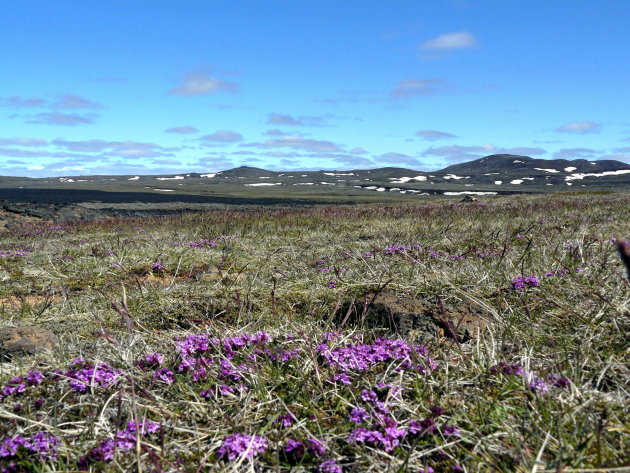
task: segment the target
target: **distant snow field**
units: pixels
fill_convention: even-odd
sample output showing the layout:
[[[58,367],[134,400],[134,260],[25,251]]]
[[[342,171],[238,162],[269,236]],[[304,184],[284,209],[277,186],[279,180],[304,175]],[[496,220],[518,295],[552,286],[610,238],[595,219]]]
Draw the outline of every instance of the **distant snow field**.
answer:
[[[572,172],[576,170],[578,168],[574,167],[567,167],[563,169],[567,172]]]
[[[185,179],[184,176],[175,176],[173,177],[159,177],[155,179],[158,180],[163,181],[168,180],[176,180]]]
[[[329,176],[353,176],[356,174],[352,173],[337,173],[329,172],[325,172],[322,174]]]
[[[216,176],[216,173],[210,173],[208,174],[202,174],[199,176],[206,178],[211,178]]]
[[[510,184],[516,184],[514,185],[522,184],[523,180],[524,179],[517,179],[510,181]]]
[[[400,184],[408,182],[412,180],[421,181],[426,181],[427,177],[423,175],[418,175],[420,176],[412,177],[388,178],[392,181],[392,183]]]
[[[140,179],[140,176],[134,176],[134,177],[127,179],[130,181],[135,181]]]
[[[469,176],[465,176],[467,177],[458,176],[453,174],[449,174],[444,176],[444,179],[453,179],[457,180],[462,179],[467,179],[471,177]]]
[[[583,179],[586,177],[597,177],[617,175],[621,175],[630,173],[630,170],[619,170],[615,171],[606,171],[599,173],[578,173],[572,174],[568,176],[564,176],[566,181],[579,180]],[[565,168],[568,169],[570,168]]]
[[[281,185],[281,183],[255,183],[251,184],[243,184],[246,186],[272,186]]]
[[[533,168],[536,170],[548,172],[552,173],[556,173],[561,172],[555,169],[541,168]]]
[[[460,192],[444,192],[444,195],[496,195],[499,193],[495,192],[491,192],[473,191],[464,191]]]

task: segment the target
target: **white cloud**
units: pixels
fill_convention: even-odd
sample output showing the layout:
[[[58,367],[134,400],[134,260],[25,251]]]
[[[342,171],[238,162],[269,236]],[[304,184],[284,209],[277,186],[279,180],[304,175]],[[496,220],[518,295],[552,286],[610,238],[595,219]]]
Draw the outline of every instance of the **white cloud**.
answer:
[[[297,136],[285,136],[280,138],[268,140],[263,143],[251,143],[240,145],[242,146],[264,148],[272,148],[285,147],[302,150],[310,152],[338,152],[342,151],[341,147],[333,142],[321,140],[309,139]]]
[[[393,152],[389,152],[376,157],[374,158],[379,162],[394,164],[399,164],[414,165],[418,166],[422,164],[419,160],[410,156],[404,154]]]
[[[268,116],[267,124],[279,125],[300,126],[322,126],[325,120],[321,117],[313,116],[302,116],[295,118],[290,115],[277,113],[273,113]]]
[[[84,124],[90,124],[94,123],[95,115],[81,116],[83,115],[61,113],[57,112],[45,112],[29,116],[26,122],[28,124],[42,124],[49,125],[74,126]]]
[[[442,139],[452,138],[456,138],[456,135],[451,134],[451,133],[434,130],[421,130],[416,132],[416,136],[420,136],[423,140],[428,141],[434,141]]]
[[[569,149],[562,149],[554,153],[554,158],[559,159],[593,159],[598,152],[595,150],[587,148],[571,148]]]
[[[565,133],[587,134],[590,133],[599,133],[601,130],[601,124],[589,121],[581,121],[579,122],[574,122],[568,123],[559,127],[555,129],[556,132]]]
[[[66,94],[58,97],[58,100],[50,105],[51,108],[56,109],[64,109],[97,108],[101,108],[101,105],[79,96],[74,94]]]
[[[46,140],[37,138],[19,138],[13,137],[15,138],[0,138],[0,145],[35,147],[44,146],[48,144]]]
[[[390,95],[394,99],[404,99],[425,96],[431,96],[443,93],[449,89],[447,82],[441,79],[406,79],[398,82],[395,86]]]
[[[198,129],[192,126],[180,126],[178,127],[173,127],[166,130],[165,131],[166,133],[187,134],[192,134],[197,133],[200,131]]]
[[[229,130],[219,130],[211,134],[205,135],[199,139],[208,142],[231,143],[238,142],[243,140],[243,136],[236,132]]]
[[[471,33],[465,31],[457,32],[442,34],[433,39],[426,41],[420,46],[424,50],[439,51],[459,49],[465,49],[474,47],[477,43],[475,38]]]
[[[184,76],[182,85],[168,92],[170,95],[189,96],[203,95],[204,94],[219,92],[231,92],[233,93],[238,91],[238,84],[224,81],[210,76],[204,71],[193,71]]]

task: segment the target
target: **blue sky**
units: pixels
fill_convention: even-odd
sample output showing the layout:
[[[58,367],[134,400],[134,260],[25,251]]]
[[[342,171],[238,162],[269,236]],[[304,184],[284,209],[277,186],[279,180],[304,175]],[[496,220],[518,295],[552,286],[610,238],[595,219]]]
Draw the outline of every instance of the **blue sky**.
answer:
[[[244,165],[280,170],[370,168],[392,166],[429,170],[495,153],[506,152],[542,158],[615,159],[630,163],[630,36],[627,25],[630,3],[626,0],[495,0],[375,1],[371,0],[265,1],[108,0],[47,2],[24,0],[0,4],[0,175],[43,176],[90,174],[148,174],[222,170]]]

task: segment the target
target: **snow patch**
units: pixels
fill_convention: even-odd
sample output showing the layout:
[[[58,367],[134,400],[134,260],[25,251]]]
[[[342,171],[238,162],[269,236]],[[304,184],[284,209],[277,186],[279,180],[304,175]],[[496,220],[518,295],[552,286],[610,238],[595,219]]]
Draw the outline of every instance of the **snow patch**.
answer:
[[[497,185],[501,185],[503,181],[499,180],[493,182],[495,183],[493,184]]]
[[[444,192],[444,195],[497,195],[497,192],[491,192],[471,191],[463,191],[461,192]]]
[[[565,177],[565,181],[580,180],[586,177],[597,177],[617,175],[621,175],[630,173],[630,170],[619,170],[615,171],[607,171],[599,173],[576,173]]]
[[[173,177],[159,177],[155,179],[158,180],[163,181],[168,180],[176,180],[185,179],[184,176],[175,176]]]
[[[325,172],[322,174],[329,176],[353,176],[356,174],[352,173],[339,173]]]
[[[514,160],[513,163],[524,163],[524,161],[516,160]]]
[[[536,170],[548,172],[553,173],[557,173],[561,171],[555,170],[557,169],[543,168],[533,168]]]
[[[251,184],[243,184],[246,186],[272,186],[281,185],[281,183],[255,183]]]
[[[172,189],[165,189],[155,188],[157,189],[153,189],[157,191],[168,192],[174,192],[174,190]]]
[[[568,172],[572,172],[576,170],[578,168],[574,167],[568,167],[564,168],[564,171]]]
[[[427,177],[423,175],[418,175],[420,176],[412,177],[388,178],[393,183],[399,184],[406,183],[412,180],[421,181],[426,181]]]
[[[462,179],[467,179],[471,177],[469,176],[465,176],[467,177],[458,176],[453,174],[449,174],[444,176],[444,179],[453,179],[457,180]]]
[[[127,179],[130,181],[135,181],[140,179],[140,176],[134,176],[134,177]]]
[[[204,178],[210,178],[215,177],[217,173],[209,173],[207,174],[201,174],[200,176]]]
[[[516,184],[514,185],[522,184],[523,180],[524,179],[517,179],[510,181],[510,184]]]

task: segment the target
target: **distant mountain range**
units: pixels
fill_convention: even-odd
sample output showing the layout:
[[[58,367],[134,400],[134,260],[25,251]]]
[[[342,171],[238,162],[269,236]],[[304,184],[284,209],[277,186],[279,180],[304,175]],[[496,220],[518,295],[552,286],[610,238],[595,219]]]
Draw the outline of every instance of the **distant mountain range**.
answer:
[[[188,173],[168,175],[120,176],[75,176],[33,179],[12,177],[0,178],[0,188],[44,189],[49,188],[87,190],[91,189],[113,192],[145,192],[178,195],[184,194],[205,195],[237,195],[241,192],[258,190],[258,194],[311,196],[336,194],[354,197],[375,192],[427,195],[489,195],[549,192],[579,188],[616,190],[630,190],[630,164],[612,160],[590,161],[586,160],[536,159],[526,156],[506,154],[497,154],[466,162],[452,165],[438,171],[426,172],[393,167],[364,170],[324,171],[290,171],[280,172],[245,166],[214,173]]]

